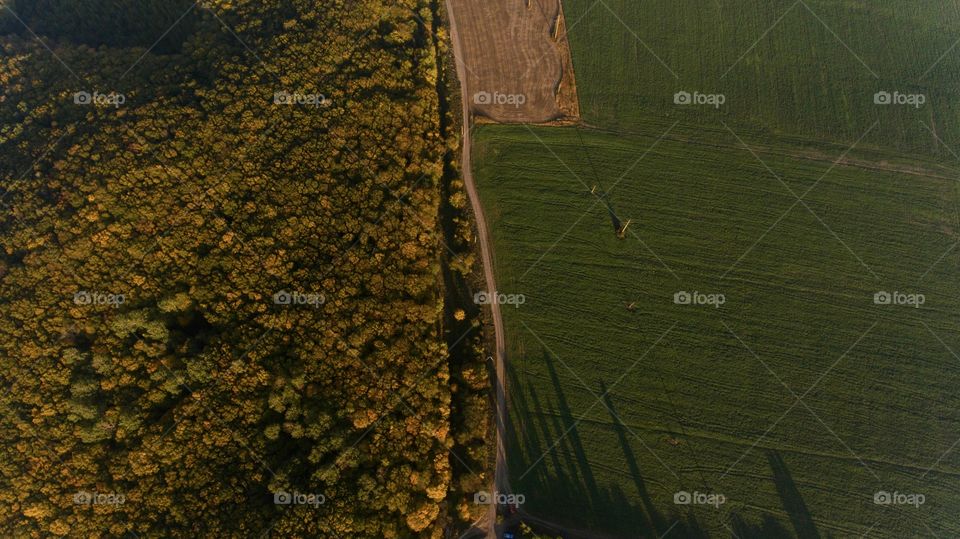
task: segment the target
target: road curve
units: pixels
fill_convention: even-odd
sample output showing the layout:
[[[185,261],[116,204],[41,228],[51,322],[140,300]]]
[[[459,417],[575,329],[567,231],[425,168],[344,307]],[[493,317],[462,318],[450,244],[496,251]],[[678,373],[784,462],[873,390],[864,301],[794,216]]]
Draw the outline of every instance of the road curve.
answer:
[[[471,118],[469,102],[470,91],[467,87],[467,67],[463,59],[463,49],[455,17],[450,0],[445,0],[450,24],[450,34],[461,90],[462,112],[462,146],[461,171],[476,223],[479,240],[484,277],[488,294],[493,295],[497,289],[495,280],[491,242],[489,230],[472,171],[471,146]],[[500,307],[496,301],[491,301],[490,306],[495,339],[495,349],[494,356],[495,368],[496,408],[495,412],[496,426],[496,457],[494,487],[495,492],[510,493],[506,462],[505,436],[506,406],[505,383],[506,379],[505,362],[505,338]],[[489,533],[495,536],[494,527],[496,506],[491,504],[491,514],[488,519]]]

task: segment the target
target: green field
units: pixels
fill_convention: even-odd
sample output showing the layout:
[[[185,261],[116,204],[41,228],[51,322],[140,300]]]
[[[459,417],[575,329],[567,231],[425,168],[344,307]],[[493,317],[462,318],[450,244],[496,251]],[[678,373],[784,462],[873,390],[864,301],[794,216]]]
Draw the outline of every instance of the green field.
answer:
[[[553,128],[495,127],[478,131],[478,180],[492,220],[500,290],[528,296],[523,307],[504,309],[513,371],[511,390],[514,435],[513,488],[528,495],[527,511],[563,522],[634,536],[644,530],[663,531],[679,518],[690,537],[696,527],[719,534],[742,518],[741,536],[776,536],[776,529],[808,528],[836,536],[860,535],[872,527],[876,536],[910,536],[927,526],[953,537],[960,533],[959,452],[939,458],[960,436],[960,361],[939,340],[960,351],[959,251],[940,258],[958,238],[958,185],[941,166],[931,165],[925,176],[840,165],[832,170],[829,158],[785,156],[783,149],[760,154],[784,186],[729,133],[679,126],[631,169],[658,136],[629,136]],[[673,505],[674,491],[722,492],[729,501],[718,511]],[[873,493],[883,490],[926,494],[926,503],[918,509],[894,509],[873,505]],[[874,305],[873,294],[882,290],[924,293],[923,308]],[[674,305],[676,291],[725,294],[722,307]],[[815,386],[803,400],[827,426],[799,404],[740,461],[736,462],[796,400],[777,378],[799,396]],[[610,211],[620,220],[633,219],[625,239],[617,239]],[[801,194],[823,177],[805,199],[810,212],[786,188]],[[643,132],[664,132],[670,124],[648,124]],[[754,246],[754,242],[793,205],[793,209]],[[596,184],[610,207],[589,193]],[[850,155],[866,163],[873,155],[866,152]],[[595,402],[609,388],[607,407]],[[582,414],[585,419],[553,445]]]
[[[960,355],[960,186],[958,182],[960,47],[954,48],[960,16],[957,2],[717,1],[566,0],[565,10],[585,125],[578,128],[482,127],[476,131],[476,175],[493,230],[497,280],[502,293],[527,295],[523,306],[504,309],[510,364],[511,488],[528,496],[525,510],[546,520],[627,537],[822,537],[960,537]],[[673,104],[678,90],[725,94],[721,108]],[[924,106],[876,105],[872,96],[879,90],[924,94]],[[924,295],[923,306],[877,305],[873,295],[882,291]],[[721,507],[674,504],[679,491],[724,494]],[[873,498],[880,491],[924,495],[923,505],[878,505]],[[721,307],[675,304],[677,292],[723,295]],[[630,220],[622,239],[616,230]]]
[[[928,127],[950,146],[960,146],[960,51],[954,47],[960,26],[960,3],[935,0],[898,1],[794,0],[566,0],[564,4],[582,108],[587,122],[633,131],[650,115],[716,123],[719,119],[740,127],[762,126],[766,132],[853,142],[877,120],[881,124],[866,140],[949,157],[944,147],[938,147]],[[673,106],[673,94],[679,90],[726,94],[727,101],[721,108]],[[872,98],[878,90],[925,94],[928,103],[922,107],[876,107]]]

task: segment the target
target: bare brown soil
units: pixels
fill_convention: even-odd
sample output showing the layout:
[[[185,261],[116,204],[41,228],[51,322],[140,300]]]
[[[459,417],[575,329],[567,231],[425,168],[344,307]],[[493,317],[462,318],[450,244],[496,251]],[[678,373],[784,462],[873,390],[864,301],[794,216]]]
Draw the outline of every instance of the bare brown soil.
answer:
[[[560,0],[448,0],[449,7],[458,27],[458,36],[450,36],[457,40],[465,73],[464,87],[471,113],[478,118],[501,123],[548,123],[576,121],[580,116],[574,75]]]

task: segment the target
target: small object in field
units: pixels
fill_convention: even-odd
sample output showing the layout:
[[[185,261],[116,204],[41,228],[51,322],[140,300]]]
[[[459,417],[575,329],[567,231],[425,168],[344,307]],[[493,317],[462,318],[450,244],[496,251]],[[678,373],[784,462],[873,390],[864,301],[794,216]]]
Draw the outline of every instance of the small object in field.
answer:
[[[617,234],[618,238],[623,239],[628,228],[632,221],[633,220],[627,220],[620,228],[617,232]]]

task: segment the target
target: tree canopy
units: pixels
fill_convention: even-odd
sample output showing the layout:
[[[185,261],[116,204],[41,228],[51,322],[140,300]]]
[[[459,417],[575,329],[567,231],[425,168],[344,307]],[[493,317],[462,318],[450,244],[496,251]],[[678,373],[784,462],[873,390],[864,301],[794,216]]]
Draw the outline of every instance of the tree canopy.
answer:
[[[450,401],[439,277],[441,250],[438,229],[444,142],[437,96],[437,51],[427,36],[436,15],[423,0],[235,0],[198,3],[163,40],[160,35],[188,8],[181,2],[105,0],[18,0],[13,8],[31,31],[8,19],[0,44],[0,357],[0,536],[223,536],[438,537],[450,476]],[[283,503],[283,495],[315,495],[313,503]]]

